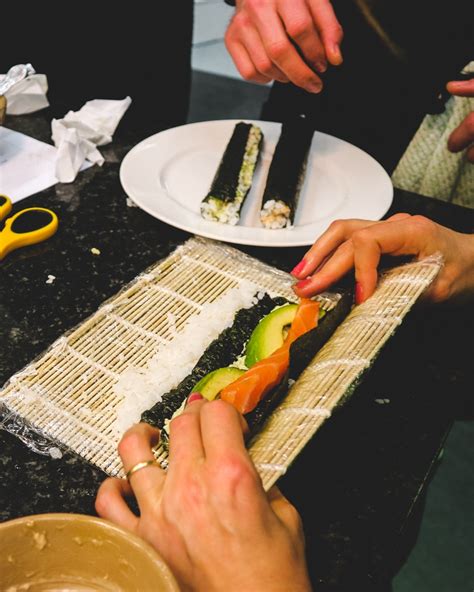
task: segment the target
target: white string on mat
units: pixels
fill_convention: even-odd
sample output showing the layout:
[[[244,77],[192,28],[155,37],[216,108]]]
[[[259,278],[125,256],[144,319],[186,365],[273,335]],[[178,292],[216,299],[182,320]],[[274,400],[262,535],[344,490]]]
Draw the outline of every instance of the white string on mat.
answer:
[[[313,407],[315,408],[309,407],[283,406],[281,406],[275,409],[274,414],[283,413],[294,415],[302,415],[307,416],[322,417],[326,418],[330,417],[332,413],[329,409],[323,408]]]
[[[153,332],[145,329],[140,326],[130,322],[120,316],[115,314],[111,314],[110,316],[116,323],[121,324],[128,329],[143,336],[147,337],[152,339],[160,344],[165,344],[169,342],[168,340]]]
[[[274,463],[266,463],[258,462],[260,463],[256,463],[256,467],[259,472],[268,471],[270,471],[274,473],[278,473],[279,475],[280,476],[286,473],[287,469],[287,466],[282,464]]]
[[[95,361],[90,357],[84,355],[75,349],[75,348],[68,345],[68,350],[72,355],[77,357],[80,360],[91,365],[93,369],[99,370],[114,380],[118,380],[119,374],[110,369]]]

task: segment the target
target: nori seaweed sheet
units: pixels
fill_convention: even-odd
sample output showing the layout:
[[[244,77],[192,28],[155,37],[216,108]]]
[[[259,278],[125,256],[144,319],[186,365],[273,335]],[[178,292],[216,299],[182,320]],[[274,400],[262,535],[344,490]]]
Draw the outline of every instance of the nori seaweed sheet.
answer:
[[[250,308],[238,311],[231,327],[222,332],[220,336],[209,345],[191,373],[174,389],[163,396],[162,401],[141,415],[143,421],[160,428],[164,425],[165,419],[169,419],[190,393],[193,386],[209,372],[231,364],[241,355],[243,347],[260,320],[274,308],[287,302],[284,298],[270,298],[266,293],[259,302]],[[327,313],[319,322],[317,327],[297,339],[290,348],[290,367],[280,384],[265,397],[254,410],[245,416],[252,435],[257,432],[287,393],[289,378],[296,380],[316,354],[328,340],[350,311],[354,297],[351,291],[343,292],[335,308]]]
[[[236,196],[236,192],[239,182],[239,177],[243,162],[246,147],[249,135],[252,125],[240,121],[235,127],[232,135],[228,143],[212,183],[208,194],[203,201],[207,201],[211,198],[216,198],[224,202],[233,202]]]
[[[285,203],[290,209],[290,220],[293,224],[300,190],[304,177],[306,163],[314,132],[305,119],[296,118],[283,123],[281,132],[269,170],[262,200],[262,211],[267,201],[273,200]]]
[[[290,378],[296,380],[318,352],[329,339],[351,310],[353,299],[353,295],[352,291],[342,293],[341,298],[334,309],[328,312],[323,318],[319,320],[317,327],[299,337],[292,345],[290,349]]]
[[[193,386],[206,375],[213,370],[230,365],[241,355],[243,347],[260,320],[269,313],[277,306],[284,304],[288,301],[283,298],[272,298],[266,293],[253,307],[242,309],[236,313],[233,324],[222,332],[219,337],[210,344],[198,361],[191,374],[186,377],[176,388],[163,395],[162,400],[141,415],[141,420],[159,428],[163,427],[165,419],[170,419],[174,412],[179,408],[183,401],[190,393]]]

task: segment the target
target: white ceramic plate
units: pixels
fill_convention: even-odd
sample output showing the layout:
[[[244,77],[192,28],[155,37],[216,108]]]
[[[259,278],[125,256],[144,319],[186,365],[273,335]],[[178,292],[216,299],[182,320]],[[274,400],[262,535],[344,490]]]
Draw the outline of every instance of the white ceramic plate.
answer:
[[[125,156],[120,169],[120,180],[128,196],[145,211],[168,224],[195,234],[232,243],[276,247],[291,247],[309,245],[336,219],[349,218],[380,219],[389,209],[393,196],[393,187],[388,175],[378,162],[362,150],[340,139],[318,132],[314,133],[305,179],[300,195],[294,226],[289,229],[269,230],[262,227],[259,220],[259,210],[269,165],[280,134],[281,124],[261,121],[252,121],[263,130],[264,144],[255,173],[252,187],[243,206],[239,225],[233,226],[204,220],[200,214],[200,203],[208,191],[219,163],[237,120],[221,120],[190,124],[166,130],[150,137],[137,145]]]

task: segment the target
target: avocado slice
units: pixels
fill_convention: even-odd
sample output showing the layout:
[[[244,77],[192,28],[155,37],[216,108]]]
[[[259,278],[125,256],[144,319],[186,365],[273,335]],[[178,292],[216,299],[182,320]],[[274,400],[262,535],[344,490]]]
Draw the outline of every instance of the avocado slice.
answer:
[[[287,304],[274,310],[262,319],[252,333],[246,348],[245,364],[249,368],[259,361],[269,356],[283,344],[284,340],[284,330],[286,326],[291,325],[296,313],[297,308],[297,304]]]
[[[211,372],[202,378],[193,388],[191,392],[200,392],[207,400],[214,400],[220,392],[222,390],[227,386],[239,378],[245,371],[234,367],[224,367]]]
[[[245,365],[249,368],[259,361],[269,356],[280,347],[282,346],[286,335],[285,328],[291,325],[296,313],[297,304],[287,304],[274,310],[263,318],[259,323],[253,332],[246,347]],[[319,315],[320,319],[327,313],[320,308]]]

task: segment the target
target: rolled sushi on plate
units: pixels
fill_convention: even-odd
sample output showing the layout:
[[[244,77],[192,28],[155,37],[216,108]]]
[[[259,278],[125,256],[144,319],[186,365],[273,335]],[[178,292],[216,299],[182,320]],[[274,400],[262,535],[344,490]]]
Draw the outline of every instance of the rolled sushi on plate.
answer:
[[[303,184],[308,156],[314,132],[304,119],[300,118],[282,124],[281,134],[275,150],[269,170],[262,200],[262,205],[260,213],[260,219],[263,226],[269,229],[282,229],[293,225],[295,215],[301,188]]]
[[[239,221],[241,208],[250,189],[263,138],[263,133],[259,127],[251,124],[241,122],[236,124],[232,135],[228,143],[214,178],[209,192],[201,204],[201,214],[204,219],[232,225],[236,225]]]

